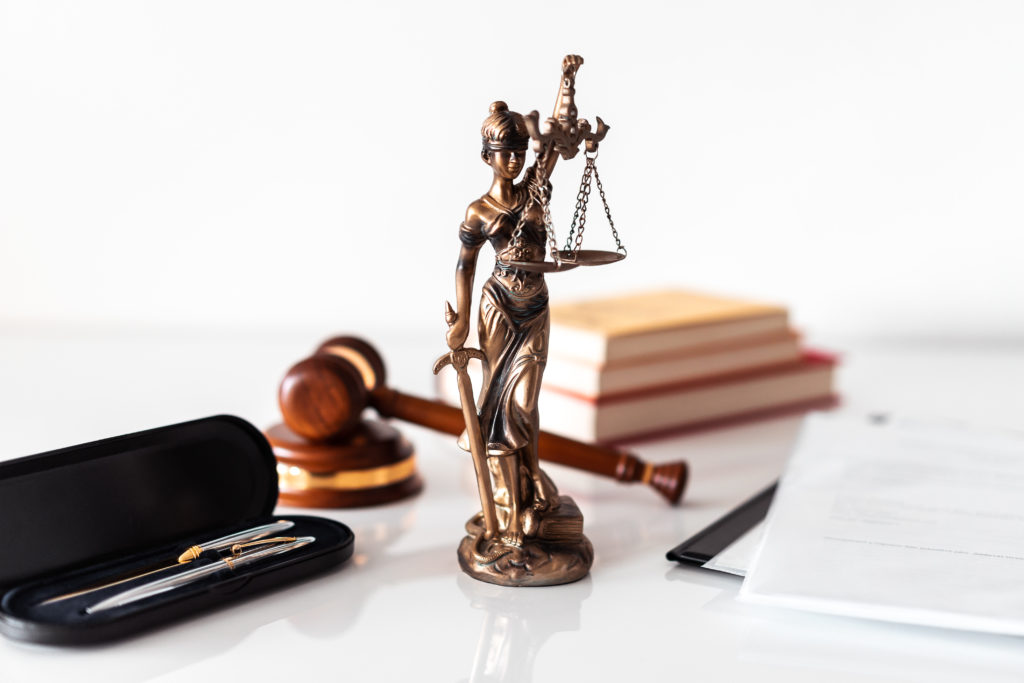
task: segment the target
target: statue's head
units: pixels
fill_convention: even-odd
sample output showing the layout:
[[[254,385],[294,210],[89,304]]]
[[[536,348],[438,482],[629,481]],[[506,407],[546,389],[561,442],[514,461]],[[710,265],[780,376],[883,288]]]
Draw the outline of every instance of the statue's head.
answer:
[[[481,158],[494,170],[495,174],[507,179],[515,179],[525,166],[526,154],[530,138],[522,115],[516,112],[509,111],[507,104],[501,100],[490,104],[490,114],[484,121],[481,129],[482,143]]]

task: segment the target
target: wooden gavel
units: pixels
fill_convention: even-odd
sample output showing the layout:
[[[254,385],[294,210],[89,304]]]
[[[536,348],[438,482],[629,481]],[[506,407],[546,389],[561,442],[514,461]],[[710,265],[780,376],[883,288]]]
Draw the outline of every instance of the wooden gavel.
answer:
[[[334,337],[320,345],[315,354],[292,367],[280,385],[279,404],[286,424],[296,433],[308,439],[320,441],[342,438],[359,424],[362,410],[370,404],[382,417],[395,418],[454,435],[460,434],[465,428],[463,414],[459,409],[440,402],[405,394],[385,386],[385,366],[379,353],[368,343],[357,337]],[[625,483],[641,482],[652,487],[672,504],[679,503],[687,483],[688,467],[685,461],[660,464],[647,463],[631,453],[599,445],[584,443],[542,431],[539,437],[539,455],[541,459],[612,478]]]

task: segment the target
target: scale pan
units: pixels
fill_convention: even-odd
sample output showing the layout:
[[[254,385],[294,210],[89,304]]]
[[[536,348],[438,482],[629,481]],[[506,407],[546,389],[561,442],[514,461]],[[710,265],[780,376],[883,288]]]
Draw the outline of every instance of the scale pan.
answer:
[[[594,266],[610,264],[624,259],[626,255],[623,253],[615,251],[591,250],[581,250],[577,252],[570,250],[563,250],[558,253],[564,263],[587,266]]]
[[[552,261],[524,261],[513,260],[506,262],[501,262],[520,270],[541,273],[546,273],[561,272],[575,268],[580,264],[575,262],[571,263],[562,261],[559,265]]]

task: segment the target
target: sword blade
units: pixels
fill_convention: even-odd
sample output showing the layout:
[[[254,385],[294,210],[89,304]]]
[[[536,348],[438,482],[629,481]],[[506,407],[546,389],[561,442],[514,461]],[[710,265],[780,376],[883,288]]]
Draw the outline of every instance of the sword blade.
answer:
[[[456,370],[461,403],[470,447],[475,469],[485,525],[485,538],[493,538],[497,532],[497,524],[496,511],[487,463],[487,455],[478,416],[476,411],[475,402],[471,379],[466,366],[452,363]]]

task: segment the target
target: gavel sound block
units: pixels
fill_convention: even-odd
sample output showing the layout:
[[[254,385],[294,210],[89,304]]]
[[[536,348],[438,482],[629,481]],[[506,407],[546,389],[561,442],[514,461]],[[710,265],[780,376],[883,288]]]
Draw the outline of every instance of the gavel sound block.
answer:
[[[314,356],[293,366],[280,385],[279,401],[285,424],[272,427],[266,432],[279,463],[282,503],[321,507],[348,507],[383,503],[415,494],[423,486],[415,470],[411,446],[391,426],[375,421],[359,421],[362,409],[371,404],[381,416],[397,418],[457,436],[465,427],[461,410],[441,402],[403,394],[386,386],[384,361],[372,346],[356,337],[337,337],[322,343]],[[687,482],[688,470],[685,461],[655,465],[643,461],[629,453],[541,432],[539,442],[539,458],[612,478],[625,483],[639,482],[650,485],[672,504],[679,502]]]

